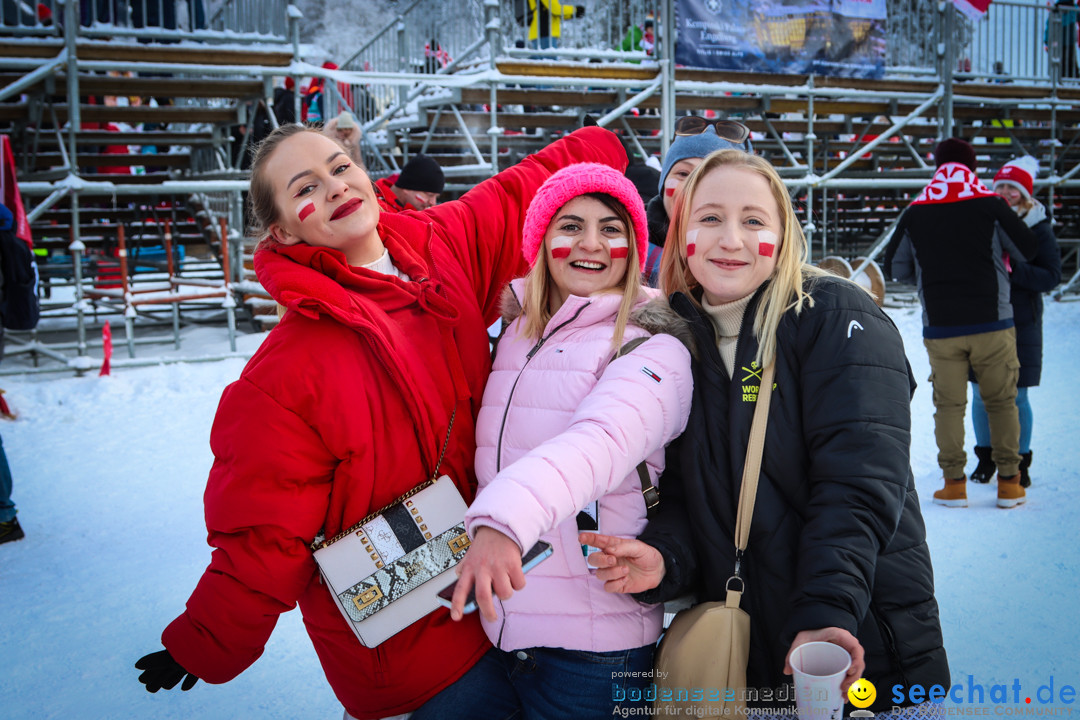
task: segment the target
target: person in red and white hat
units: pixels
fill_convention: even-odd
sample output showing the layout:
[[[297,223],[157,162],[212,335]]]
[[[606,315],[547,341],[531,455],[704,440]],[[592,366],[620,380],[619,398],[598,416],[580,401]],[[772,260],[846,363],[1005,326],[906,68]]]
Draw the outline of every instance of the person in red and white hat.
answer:
[[[994,177],[993,190],[1009,204],[1038,239],[1038,251],[1028,262],[1010,256],[1010,297],[1015,325],[1017,354],[1020,364],[1016,397],[1020,426],[1020,485],[1025,488],[1031,485],[1029,470],[1033,457],[1031,448],[1033,413],[1028,396],[1028,388],[1040,385],[1043,340],[1042,335],[1043,293],[1052,290],[1061,280],[1061,263],[1060,252],[1045,207],[1033,197],[1033,184],[1038,171],[1038,162],[1033,156],[1024,156],[1008,162]],[[979,463],[970,476],[972,482],[987,483],[993,477],[995,466],[993,461],[988,418],[977,383],[973,382],[972,419],[976,437],[975,454]]]
[[[922,306],[923,338],[932,370],[935,434],[944,487],[932,495],[932,502],[949,507],[967,507],[965,430],[969,373],[977,376],[992,431],[992,459],[997,471],[997,506],[1010,509],[1026,502],[1026,493],[1020,482],[1019,424],[1016,408],[1016,345],[1013,314],[1009,301],[1007,256],[1020,261],[1035,255],[1037,239],[1000,198],[983,185],[976,174],[978,159],[973,145],[958,137],[941,140],[933,154],[937,168],[930,182],[902,214],[885,251],[884,274],[892,279],[916,285]]]

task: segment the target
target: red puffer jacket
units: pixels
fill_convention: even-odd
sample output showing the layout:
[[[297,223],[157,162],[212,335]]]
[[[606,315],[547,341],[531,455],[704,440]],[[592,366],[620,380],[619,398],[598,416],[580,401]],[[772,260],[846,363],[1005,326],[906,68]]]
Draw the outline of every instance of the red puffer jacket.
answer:
[[[374,184],[376,188],[376,197],[381,209],[387,211],[395,213],[414,208],[403,200],[397,197],[391,188],[398,177],[396,174],[389,177],[377,180]]]
[[[163,633],[163,644],[183,667],[212,684],[231,680],[259,657],[279,615],[299,604],[310,636],[337,697],[354,718],[381,718],[413,710],[459,677],[490,647],[475,614],[455,624],[441,608],[372,650],[360,646],[319,579],[308,545],[321,529],[329,537],[404,493],[432,474],[455,407],[452,434],[440,470],[454,479],[468,502],[476,490],[474,425],[491,363],[486,328],[497,318],[500,289],[523,268],[519,233],[530,198],[550,174],[571,162],[602,162],[623,170],[627,158],[616,136],[599,128],[584,128],[483,183],[460,199],[422,212],[382,213],[378,230],[396,266],[412,281],[348,267],[342,253],[332,249],[264,243],[254,260],[261,283],[288,310],[236,381],[223,394],[210,439],[215,458],[204,497],[212,559],[182,614]]]

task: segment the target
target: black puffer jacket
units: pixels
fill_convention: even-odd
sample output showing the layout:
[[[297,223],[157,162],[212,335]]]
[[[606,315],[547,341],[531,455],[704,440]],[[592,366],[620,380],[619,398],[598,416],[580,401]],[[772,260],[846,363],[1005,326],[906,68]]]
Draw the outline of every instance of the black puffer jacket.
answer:
[[[1056,288],[1062,276],[1060,251],[1049,220],[1045,218],[1045,210],[1039,205],[1028,214],[1036,213],[1043,218],[1030,226],[1038,241],[1038,249],[1029,262],[1012,261],[1010,302],[1013,308],[1018,358],[1021,366],[1017,387],[1039,386],[1041,375],[1043,340],[1042,327],[1043,305],[1042,294]]]
[[[866,652],[865,677],[879,688],[874,712],[891,706],[893,685],[950,686],[950,676],[941,632],[925,530],[909,463],[911,394],[915,386],[899,334],[889,318],[859,289],[838,279],[809,279],[815,305],[784,317],[778,331],[778,358],[757,499],[743,574],[746,584],[742,606],[751,615],[751,647],[747,680],[752,688],[777,688],[791,679],[782,674],[786,654],[797,631],[835,626],[856,634]],[[720,600],[734,565],[734,532],[738,495],[758,384],[752,319],[761,291],[747,309],[738,342],[734,376],[730,378],[719,357],[712,322],[682,294],[672,296],[672,307],[690,321],[700,357],[694,368],[694,398],[686,433],[669,446],[660,512],[640,537],[663,553],[668,573],[660,587],[639,597],[647,601],[668,600],[694,590],[702,600]]]

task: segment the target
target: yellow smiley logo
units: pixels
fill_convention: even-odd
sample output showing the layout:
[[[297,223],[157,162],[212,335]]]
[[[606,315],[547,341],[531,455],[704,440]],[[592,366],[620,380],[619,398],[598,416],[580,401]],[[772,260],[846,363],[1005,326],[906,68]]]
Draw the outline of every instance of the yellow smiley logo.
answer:
[[[876,698],[876,688],[872,683],[864,678],[860,678],[849,687],[848,694],[848,698],[851,704],[858,708],[866,708],[870,706]]]

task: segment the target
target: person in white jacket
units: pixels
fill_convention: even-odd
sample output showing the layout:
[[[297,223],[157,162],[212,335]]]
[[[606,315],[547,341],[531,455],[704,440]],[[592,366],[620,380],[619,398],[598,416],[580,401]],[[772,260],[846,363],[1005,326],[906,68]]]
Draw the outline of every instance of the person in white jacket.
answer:
[[[692,394],[691,355],[684,343],[666,331],[685,330],[663,300],[640,282],[648,234],[643,204],[633,184],[615,170],[586,162],[564,168],[548,179],[533,198],[525,218],[522,249],[532,268],[525,278],[511,282],[504,300],[504,315],[516,316],[500,340],[478,418],[476,468],[480,491],[465,517],[472,544],[461,565],[451,616],[460,619],[467,593],[474,588],[484,627],[495,648],[461,679],[423,707],[416,717],[425,718],[452,709],[454,718],[609,718],[616,709],[644,702],[664,608],[606,592],[590,570],[577,536],[583,525],[631,538],[646,525],[647,510],[637,466],[644,461],[651,484],[663,469],[665,446],[685,429]],[[555,553],[525,578],[520,557],[540,539],[552,544]],[[646,339],[627,353],[618,352],[634,338]]]

